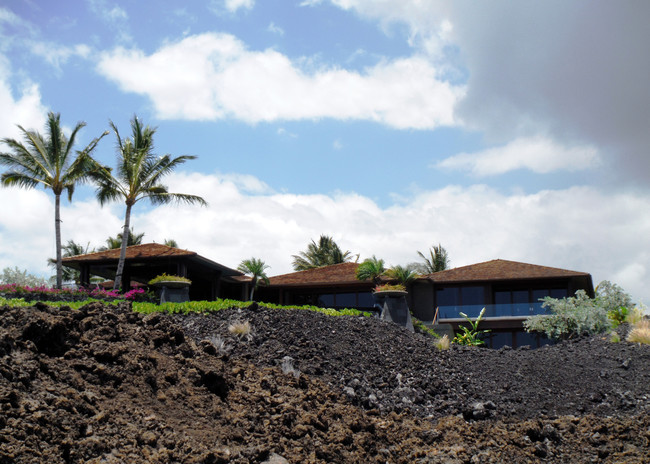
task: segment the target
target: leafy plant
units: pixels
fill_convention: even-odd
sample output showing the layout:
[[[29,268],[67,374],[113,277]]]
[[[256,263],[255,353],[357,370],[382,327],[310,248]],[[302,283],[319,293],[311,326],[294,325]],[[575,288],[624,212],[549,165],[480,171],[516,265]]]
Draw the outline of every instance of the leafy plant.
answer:
[[[15,266],[14,268],[6,267],[2,270],[2,274],[0,276],[0,284],[14,284],[18,286],[41,287],[45,287],[48,283],[46,279],[34,275],[27,272],[27,270],[22,270]]]
[[[237,269],[242,272],[251,276],[252,280],[249,300],[253,301],[254,293],[258,286],[260,280],[269,285],[269,279],[266,273],[266,269],[271,268],[260,259],[254,257],[252,258],[243,260],[239,265]]]
[[[636,323],[632,329],[628,334],[626,339],[628,342],[646,344],[650,345],[650,320],[645,319]]]
[[[359,280],[371,280],[378,284],[380,278],[386,271],[384,264],[384,260],[376,258],[374,255],[372,257],[365,260],[359,265],[356,271],[356,278]]]
[[[454,339],[453,342],[460,345],[473,346],[479,346],[485,343],[480,338],[481,336],[491,331],[489,330],[479,330],[478,327],[482,319],[485,312],[485,308],[483,308],[474,322],[465,313],[461,312],[459,314],[466,319],[470,326],[470,328],[463,325],[460,326],[461,333],[457,334]]]
[[[384,285],[379,285],[374,288],[375,293],[376,292],[397,291],[406,291],[406,287],[402,284],[382,284]]]
[[[158,283],[165,282],[185,282],[191,285],[191,280],[185,277],[174,275],[169,275],[165,273],[159,275],[152,279],[147,283],[150,285],[154,285]]]
[[[432,246],[429,251],[429,257],[425,256],[422,252],[418,251],[418,255],[422,258],[424,262],[420,264],[416,269],[423,274],[428,274],[437,272],[448,269],[449,265],[449,259],[447,251],[439,244],[438,246]]]
[[[583,335],[590,335],[605,332],[611,328],[611,321],[608,316],[608,310],[598,298],[590,299],[584,290],[578,290],[575,296],[561,299],[547,297],[543,299],[543,307],[548,308],[551,314],[530,316],[522,323],[528,332],[535,331],[545,333],[548,338],[567,339]]]
[[[398,265],[391,268],[385,272],[386,276],[396,281],[403,286],[407,285],[413,281],[418,277],[418,274],[410,268]]]

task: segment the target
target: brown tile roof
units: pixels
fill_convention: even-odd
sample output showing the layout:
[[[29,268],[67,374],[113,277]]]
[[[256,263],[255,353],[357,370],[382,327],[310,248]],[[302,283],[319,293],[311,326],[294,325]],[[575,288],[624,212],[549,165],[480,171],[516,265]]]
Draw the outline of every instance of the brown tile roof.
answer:
[[[126,247],[126,259],[139,259],[169,257],[190,256],[197,256],[196,252],[175,248],[160,244],[152,243],[147,244],[137,245]],[[71,263],[91,261],[114,260],[119,260],[120,248],[63,258],[63,263]]]
[[[279,286],[290,285],[301,286],[341,284],[359,284],[362,282],[357,279],[355,274],[358,264],[347,262],[318,268],[310,269],[282,275],[270,277],[270,286]]]
[[[498,259],[485,262],[442,271],[425,276],[425,278],[435,282],[454,282],[477,281],[510,280],[567,277],[586,277],[591,276],[587,273],[511,261]]]

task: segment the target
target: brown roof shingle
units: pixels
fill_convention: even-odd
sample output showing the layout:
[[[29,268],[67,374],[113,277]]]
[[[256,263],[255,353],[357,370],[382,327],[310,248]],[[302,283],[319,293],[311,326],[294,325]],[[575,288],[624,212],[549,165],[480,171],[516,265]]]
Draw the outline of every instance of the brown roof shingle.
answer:
[[[187,256],[197,256],[196,252],[175,248],[160,244],[150,243],[149,244],[135,245],[126,248],[126,259],[136,259]],[[67,263],[91,261],[114,260],[119,259],[120,248],[63,258],[63,262]]]
[[[273,286],[296,285],[294,286],[307,285],[342,284],[358,284],[363,283],[356,278],[356,271],[359,264],[346,262],[338,264],[327,266],[276,276],[270,278],[270,285]]]
[[[586,277],[591,276],[587,273],[573,271],[506,260],[497,259],[489,261],[447,270],[427,275],[426,278],[434,282],[454,282],[477,281],[534,279],[545,278],[572,277]]]

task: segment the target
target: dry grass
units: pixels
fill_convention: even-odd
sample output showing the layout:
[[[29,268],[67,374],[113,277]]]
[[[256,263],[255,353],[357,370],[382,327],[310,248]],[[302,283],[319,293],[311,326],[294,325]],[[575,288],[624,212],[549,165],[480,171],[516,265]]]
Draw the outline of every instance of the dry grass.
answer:
[[[629,312],[625,319],[626,322],[632,325],[636,324],[644,319],[644,313],[643,309],[637,306],[633,308],[629,311]]]
[[[253,337],[252,332],[252,328],[249,321],[236,321],[230,324],[227,330],[232,334],[236,336],[240,339],[251,340]]]
[[[435,347],[440,350],[448,350],[450,347],[450,343],[451,343],[449,338],[448,335],[445,335],[439,339],[435,342]]]
[[[645,319],[636,323],[632,329],[629,333],[626,339],[628,342],[646,344],[650,345],[650,320]]]

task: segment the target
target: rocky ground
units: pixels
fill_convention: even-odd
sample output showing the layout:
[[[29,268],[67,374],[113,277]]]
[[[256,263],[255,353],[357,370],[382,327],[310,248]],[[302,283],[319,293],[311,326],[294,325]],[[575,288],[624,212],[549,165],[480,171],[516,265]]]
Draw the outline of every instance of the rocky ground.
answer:
[[[50,308],[42,304],[29,308],[0,308],[0,463],[312,463],[519,463],[650,462],[650,347],[592,337],[532,350],[453,349],[438,352],[428,338],[375,319],[355,317],[330,317],[306,311],[271,310],[262,308],[223,311],[207,316],[139,315],[124,306],[115,310],[98,303],[76,310]],[[252,333],[237,337],[227,329],[235,322],[249,322]]]

